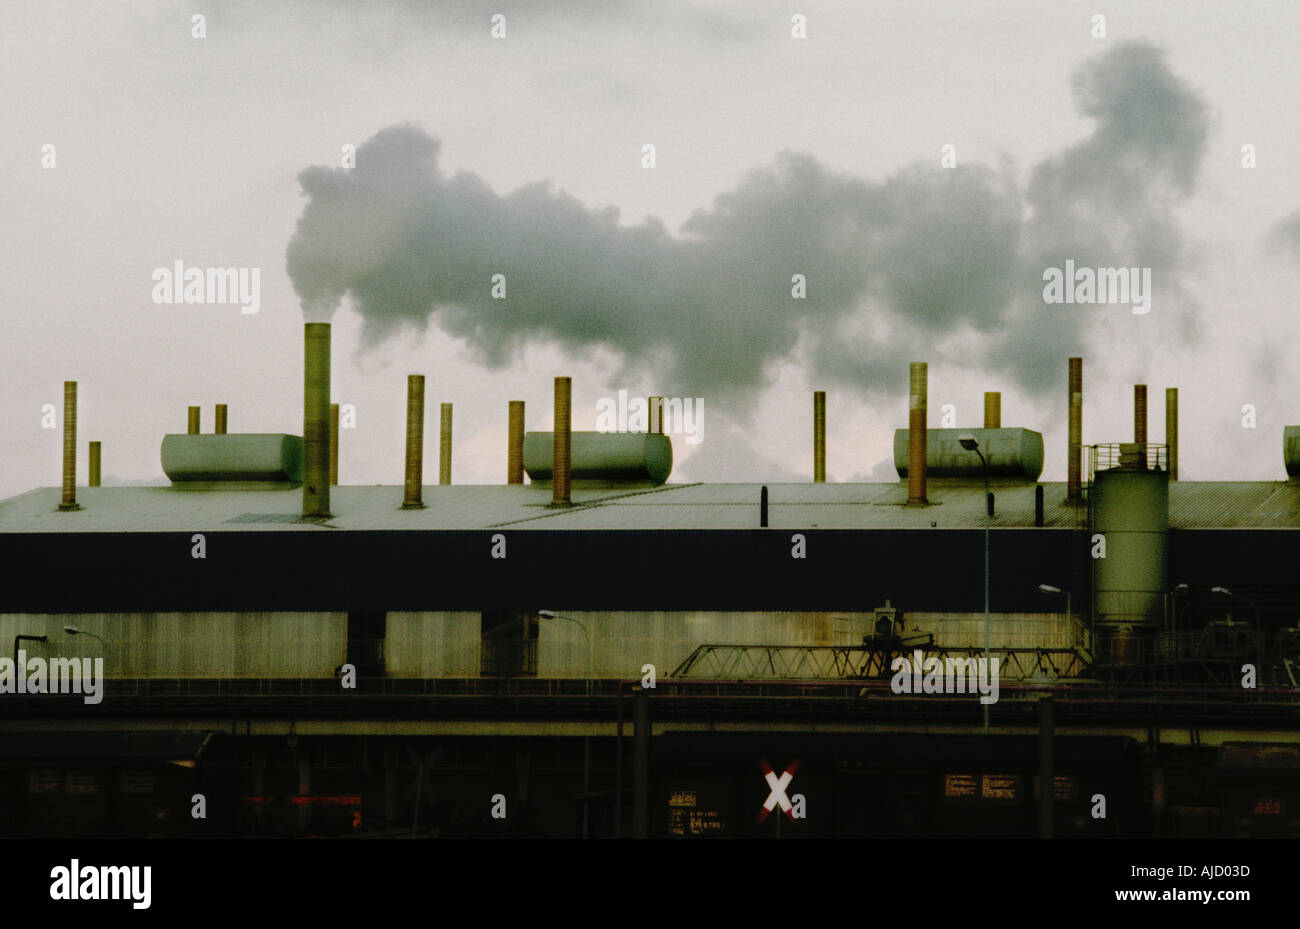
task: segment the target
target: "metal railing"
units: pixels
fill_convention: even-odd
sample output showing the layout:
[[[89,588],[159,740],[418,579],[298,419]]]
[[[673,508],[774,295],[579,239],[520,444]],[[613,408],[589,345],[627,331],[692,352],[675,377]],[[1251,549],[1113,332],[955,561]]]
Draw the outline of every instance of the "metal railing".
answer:
[[[1108,470],[1155,471],[1168,471],[1168,446],[1164,444],[1148,443],[1109,443],[1087,446],[1088,457],[1087,480],[1089,484],[1094,483],[1096,472]]]

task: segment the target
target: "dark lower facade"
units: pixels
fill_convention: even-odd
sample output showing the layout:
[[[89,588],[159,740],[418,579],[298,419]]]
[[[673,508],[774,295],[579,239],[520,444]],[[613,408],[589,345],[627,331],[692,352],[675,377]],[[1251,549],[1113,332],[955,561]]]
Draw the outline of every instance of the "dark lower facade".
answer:
[[[1033,734],[929,733],[912,731],[840,732],[752,728],[741,731],[664,730],[651,736],[643,763],[630,730],[618,737],[526,734],[260,734],[250,731],[47,732],[8,736],[0,771],[0,833],[10,837],[247,837],[596,838],[645,836],[663,838],[1028,838],[1040,835],[1040,738]],[[1056,733],[1052,738],[1053,838],[1300,838],[1300,747],[1239,739],[1217,745],[1153,744],[1124,735]],[[767,771],[776,779],[792,774],[777,798]]]

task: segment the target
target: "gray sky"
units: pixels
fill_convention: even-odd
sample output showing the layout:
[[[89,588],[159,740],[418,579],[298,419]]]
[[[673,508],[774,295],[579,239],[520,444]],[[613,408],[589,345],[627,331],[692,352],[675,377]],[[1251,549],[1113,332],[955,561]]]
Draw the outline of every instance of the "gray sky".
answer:
[[[0,308],[5,322],[0,497],[59,482],[60,431],[41,429],[41,404],[62,408],[62,380],[80,381],[79,483],[85,483],[85,441],[103,440],[105,482],[158,478],[162,434],[185,431],[185,406],[229,404],[231,431],[301,433],[302,292],[333,314],[334,399],[357,406],[357,427],[341,436],[343,483],[401,483],[406,374],[427,375],[426,480],[436,479],[436,404],[455,403],[456,483],[503,482],[507,400],[526,399],[528,428],[550,428],[551,377],[574,377],[574,428],[594,428],[597,400],[622,390],[704,398],[703,442],[675,440],[675,480],[807,479],[811,473],[811,390],[829,389],[829,478],[891,479],[892,429],[906,425],[908,361],[929,361],[931,426],[951,402],[959,425],[980,425],[982,390],[1003,391],[1003,423],[1044,432],[1047,480],[1064,479],[1065,356],[1085,356],[1085,443],[1131,440],[1133,382],[1150,385],[1153,441],[1163,441],[1163,388],[1180,387],[1182,478],[1281,479],[1281,427],[1300,422],[1295,294],[1300,283],[1300,136],[1294,44],[1300,9],[1278,3],[963,3],[462,3],[7,4],[1,10]],[[1152,267],[1151,313],[1135,316],[1126,305],[1044,305],[1041,272],[1069,257],[1081,265]],[[242,316],[237,306],[154,304],[154,267],[260,267],[261,312]],[[489,299],[489,276],[506,274],[508,300]],[[791,274],[808,275],[808,300],[790,299]],[[354,171],[339,168],[343,144],[359,147]],[[807,39],[791,38],[791,14],[807,16]],[[507,37],[492,39],[490,17],[505,14]],[[1241,428],[1243,403],[1256,406],[1257,428]],[[206,14],[206,38],[191,37],[193,13]],[[641,167],[642,144],[656,145],[656,168]],[[1106,39],[1092,37],[1094,12],[1106,14]],[[1257,168],[1242,168],[1242,145],[1255,145]],[[943,145],[956,146],[956,169],[940,165]],[[44,144],[56,145],[56,167],[41,168]]]

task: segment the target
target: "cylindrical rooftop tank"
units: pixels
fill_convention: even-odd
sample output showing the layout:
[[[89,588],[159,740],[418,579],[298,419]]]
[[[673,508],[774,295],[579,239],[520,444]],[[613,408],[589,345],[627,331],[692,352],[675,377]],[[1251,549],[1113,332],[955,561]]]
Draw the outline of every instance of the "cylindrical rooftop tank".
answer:
[[[301,437],[279,434],[169,434],[164,437],[161,448],[161,463],[165,474],[173,483],[238,481],[253,482],[297,482],[302,480],[304,452]]]
[[[1284,462],[1288,478],[1300,478],[1300,426],[1286,426],[1284,429],[1283,444]]]
[[[1093,533],[1103,535],[1105,540],[1104,558],[1094,558],[1094,608],[1099,634],[1107,630],[1124,638],[1128,632],[1155,631],[1162,621],[1167,578],[1168,475],[1165,471],[1110,469],[1096,472],[1092,489]]]
[[[672,446],[668,436],[652,433],[625,433],[571,432],[571,480],[612,481],[647,481],[662,484],[670,474],[672,465]],[[523,444],[523,464],[531,481],[550,481],[552,477],[554,440],[552,432],[527,432]]]
[[[1044,457],[1042,434],[1021,428],[953,429],[927,429],[926,469],[929,477],[938,478],[970,477],[981,479],[983,472],[979,454],[964,448],[960,442],[960,436],[971,435],[977,440],[979,450],[988,461],[989,477],[997,479],[1036,481],[1042,472]],[[894,462],[901,479],[906,479],[908,471],[909,430],[897,429],[894,435]]]

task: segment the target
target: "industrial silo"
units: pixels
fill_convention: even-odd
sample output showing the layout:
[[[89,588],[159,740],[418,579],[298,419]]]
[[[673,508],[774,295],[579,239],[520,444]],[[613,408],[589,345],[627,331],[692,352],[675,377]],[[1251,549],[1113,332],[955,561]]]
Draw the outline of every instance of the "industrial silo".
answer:
[[[1158,632],[1163,616],[1163,600],[1167,585],[1168,471],[1121,465],[1094,473],[1091,495],[1094,541],[1093,545],[1094,613],[1102,660],[1126,666],[1139,660],[1135,641]],[[1104,537],[1104,557],[1097,557],[1101,550],[1094,539],[1097,533]]]

